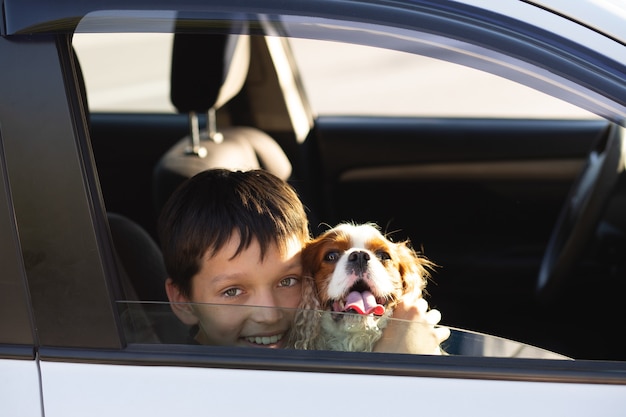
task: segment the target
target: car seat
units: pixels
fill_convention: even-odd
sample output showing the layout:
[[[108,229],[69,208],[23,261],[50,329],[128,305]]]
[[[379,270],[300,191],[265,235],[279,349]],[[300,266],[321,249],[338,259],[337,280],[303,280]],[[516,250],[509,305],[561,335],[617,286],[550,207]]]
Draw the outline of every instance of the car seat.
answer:
[[[167,296],[165,290],[165,282],[167,275],[162,254],[159,247],[148,233],[136,223],[128,218],[117,213],[108,212],[107,215],[112,241],[118,261],[127,277],[123,282],[122,289],[127,299],[134,300],[157,301],[167,301]]]
[[[250,56],[250,41],[248,35],[200,34],[177,33],[174,38],[171,77],[171,100],[178,111],[189,115],[190,127],[189,135],[179,140],[164,154],[155,167],[153,174],[153,193],[157,216],[174,190],[185,180],[202,171],[213,168],[223,168],[235,170],[265,169],[285,180],[289,180],[292,170],[291,163],[279,144],[267,134],[256,128],[241,126],[231,126],[218,129],[216,121],[216,111],[238,93],[244,84],[248,71]],[[199,114],[206,114],[207,126],[201,130],[199,126]]]
[[[165,281],[168,276],[161,251],[150,235],[140,226],[130,219],[117,213],[108,212],[107,216],[117,269],[118,283],[119,288],[115,288],[116,298],[119,303],[120,316],[127,342],[142,343],[182,343],[188,339],[189,328],[177,319],[170,310],[167,304],[168,300],[165,290]]]

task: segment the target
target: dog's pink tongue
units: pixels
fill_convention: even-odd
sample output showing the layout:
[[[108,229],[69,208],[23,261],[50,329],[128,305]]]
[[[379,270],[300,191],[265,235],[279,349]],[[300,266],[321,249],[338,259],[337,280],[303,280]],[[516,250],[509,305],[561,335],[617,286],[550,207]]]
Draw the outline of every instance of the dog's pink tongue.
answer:
[[[368,291],[361,292],[353,291],[347,295],[344,311],[353,310],[360,314],[365,315],[373,314],[376,315],[383,315],[385,311],[385,307],[382,305],[377,303],[373,294]]]

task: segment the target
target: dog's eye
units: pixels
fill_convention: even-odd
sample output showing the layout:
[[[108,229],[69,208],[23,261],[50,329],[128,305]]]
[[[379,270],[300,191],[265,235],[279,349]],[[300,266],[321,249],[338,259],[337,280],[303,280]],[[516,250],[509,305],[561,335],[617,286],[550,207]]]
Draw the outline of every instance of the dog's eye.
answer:
[[[376,250],[376,255],[379,260],[382,261],[386,261],[391,259],[391,257],[389,253],[385,251],[381,250],[377,251]]]
[[[327,252],[324,257],[324,261],[333,263],[338,261],[340,257],[340,253],[337,251],[329,251],[331,252]]]

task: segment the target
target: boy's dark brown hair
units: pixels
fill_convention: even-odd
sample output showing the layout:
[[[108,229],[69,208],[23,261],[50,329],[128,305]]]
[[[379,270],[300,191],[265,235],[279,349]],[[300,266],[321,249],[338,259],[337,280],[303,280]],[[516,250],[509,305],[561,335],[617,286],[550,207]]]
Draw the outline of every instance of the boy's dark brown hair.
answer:
[[[285,249],[288,240],[295,237],[304,243],[309,237],[308,222],[304,208],[295,190],[287,183],[265,170],[233,171],[222,169],[213,169],[199,173],[182,184],[168,200],[159,218],[159,237],[168,273],[173,282],[186,297],[191,294],[191,279],[200,269],[202,257],[209,251],[213,255],[223,248],[233,234],[237,233],[242,239],[234,257],[248,247],[255,239],[259,242],[262,259],[271,244],[276,244],[281,251]]]

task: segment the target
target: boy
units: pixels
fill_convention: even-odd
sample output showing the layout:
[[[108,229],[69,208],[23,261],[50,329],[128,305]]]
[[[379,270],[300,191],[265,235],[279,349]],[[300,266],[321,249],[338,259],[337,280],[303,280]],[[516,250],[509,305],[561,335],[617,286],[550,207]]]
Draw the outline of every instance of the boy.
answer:
[[[166,291],[175,314],[186,325],[199,328],[194,340],[202,344],[280,348],[287,347],[288,335],[302,294],[302,270],[299,258],[302,244],[309,239],[307,215],[298,196],[290,185],[264,170],[238,171],[216,169],[202,172],[185,182],[172,196],[164,208],[159,223],[159,232],[165,263],[169,276],[166,282]],[[428,334],[421,333],[419,338],[392,328],[388,329],[375,350],[420,353],[430,353],[448,336],[429,326]],[[437,310],[427,311],[428,305],[423,301],[406,304],[394,313],[395,318],[437,324],[439,317]]]

